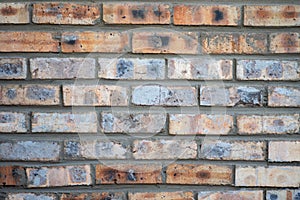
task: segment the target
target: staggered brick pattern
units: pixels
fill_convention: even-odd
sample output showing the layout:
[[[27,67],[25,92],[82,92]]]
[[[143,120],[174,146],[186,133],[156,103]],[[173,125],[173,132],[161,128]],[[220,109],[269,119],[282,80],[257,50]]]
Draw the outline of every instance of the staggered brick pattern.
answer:
[[[25,1],[17,0],[12,3],[0,1],[0,200],[139,200],[143,199],[188,200],[300,200],[300,4],[293,0],[277,1],[222,1],[131,1]]]

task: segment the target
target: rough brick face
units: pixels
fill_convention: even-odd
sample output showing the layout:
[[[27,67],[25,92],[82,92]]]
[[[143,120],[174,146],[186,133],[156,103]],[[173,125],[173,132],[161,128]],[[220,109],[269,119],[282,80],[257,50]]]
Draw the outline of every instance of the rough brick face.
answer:
[[[9,193],[6,199],[7,200],[23,200],[27,199],[36,200],[55,200],[57,199],[54,194],[42,194],[26,193],[19,193],[15,194],[11,193],[10,195]]]
[[[24,3],[0,3],[0,24],[26,24],[30,22],[29,17],[29,15],[28,4]]]
[[[233,191],[215,192],[199,192],[198,195],[198,200],[221,200],[219,199],[226,200],[236,199],[239,200],[263,200],[264,198],[263,191],[259,190],[257,191]]]
[[[25,171],[23,167],[17,166],[1,166],[0,169],[0,185],[3,186],[9,186],[24,185],[25,183],[26,178],[25,175]]]
[[[94,200],[100,199],[107,200],[105,199],[118,200],[124,200],[126,199],[125,195],[126,196],[123,192],[103,192],[101,193],[94,193],[76,194],[62,194],[60,200],[83,200],[87,199]]]
[[[300,53],[300,34],[297,32],[292,32],[288,33],[274,33],[270,34],[270,51],[273,53]]]
[[[27,132],[28,128],[28,124],[26,121],[26,115],[25,113],[7,112],[0,112],[0,131],[1,133],[5,132],[18,133],[23,133]]]
[[[155,193],[153,192],[150,192],[146,193],[130,193],[128,194],[129,200],[137,200],[144,199],[148,200],[153,199],[172,200],[190,200],[194,200],[194,197],[192,192],[159,192]]]
[[[266,194],[266,200],[272,200],[276,199],[281,200],[295,200],[299,199],[300,195],[300,190],[268,190]]]
[[[24,58],[0,58],[0,79],[25,79],[27,75],[27,66],[26,59]]]
[[[268,87],[268,106],[273,107],[300,107],[300,88],[298,87],[281,87],[272,86]]]
[[[269,151],[269,161],[274,162],[285,162],[300,161],[300,141],[270,141],[269,144],[268,153]]]
[[[128,3],[103,3],[103,19],[105,23],[110,24],[170,24],[170,6],[167,4],[139,3],[135,3],[132,2]]]

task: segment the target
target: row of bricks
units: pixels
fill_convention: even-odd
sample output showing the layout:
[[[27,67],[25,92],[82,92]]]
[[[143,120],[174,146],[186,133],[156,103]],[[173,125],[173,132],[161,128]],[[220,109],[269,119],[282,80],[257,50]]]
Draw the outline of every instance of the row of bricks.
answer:
[[[234,125],[234,116],[220,113],[221,114],[169,114],[169,117],[165,114],[146,113],[102,112],[100,117],[101,131],[105,133],[123,133],[127,134],[142,133],[159,133],[167,130],[166,125],[168,123],[169,134],[174,135],[231,135],[235,132]],[[39,113],[33,112],[31,119],[31,132],[36,133],[52,132],[63,133],[97,133],[98,121],[96,112],[78,113],[73,113],[68,112],[50,113]],[[280,114],[276,115],[237,115],[237,128],[236,132],[241,135],[258,134],[292,134],[299,133],[300,122],[299,118],[299,114]],[[5,133],[10,132],[21,133],[25,133],[29,131],[28,119],[29,117],[27,113],[5,112],[0,112],[0,132]]]
[[[65,141],[63,146],[60,142],[50,141],[8,141],[0,143],[0,159],[3,161],[7,160],[12,161],[54,161],[76,159],[118,159],[155,160],[182,160],[186,159],[203,160],[224,160],[265,161],[266,159],[270,162],[300,162],[300,141],[251,141],[229,140],[221,140],[205,139],[198,144],[193,138],[187,139],[147,139],[137,139],[132,142],[127,139],[111,139],[107,138],[100,140],[89,140],[83,139],[80,141]],[[266,158],[266,150],[268,142],[268,158]]]
[[[129,52],[136,53],[198,54],[253,54],[286,53],[300,53],[300,39],[299,32],[267,33],[216,32],[206,33],[200,33],[201,39],[198,32],[182,32],[172,31],[158,28],[154,31],[150,29],[141,29],[122,31],[104,31],[98,32],[88,31],[62,32],[64,33],[44,32],[22,32],[0,31],[0,52],[61,52],[65,53],[80,52],[95,52],[118,53],[125,53]]]
[[[23,185],[30,188],[35,187],[52,187],[63,186],[86,185],[93,185],[93,183],[102,185],[107,184],[157,184],[204,185],[229,185],[249,187],[257,187],[261,186],[270,187],[298,187],[300,182],[300,166],[251,166],[247,167],[243,166],[221,165],[191,164],[183,164],[175,163],[169,164],[165,167],[161,164],[148,163],[148,164],[119,164],[78,165],[66,166],[47,166],[33,167],[11,166],[4,166],[0,167],[1,177],[1,184],[12,185]],[[95,175],[94,173],[92,168],[95,168]],[[165,175],[165,181],[163,177]]]
[[[300,107],[300,88],[297,86],[268,86],[267,89],[261,86],[226,86],[222,83],[201,85],[199,90],[196,86],[171,86],[155,84],[145,84],[137,86],[119,86],[124,84],[108,85],[99,85],[96,83],[93,85],[87,85],[76,81],[73,85],[62,85],[62,96],[63,100],[61,100],[61,85],[30,84],[16,85],[9,84],[5,85],[0,85],[0,105],[61,105],[62,101],[64,106],[129,106],[130,104],[138,106],[214,106],[241,107],[248,107],[265,106],[265,104],[270,107]],[[200,94],[200,102],[198,102],[198,90]],[[264,94],[268,97],[266,100],[263,98]]]
[[[246,5],[242,6],[226,5],[180,4],[145,3],[127,2],[129,3],[103,3],[103,21],[107,24],[171,24],[173,19],[173,24],[178,25],[200,25],[223,26],[237,26],[241,24],[245,26],[300,26],[300,18],[298,14],[300,11],[300,5]],[[51,3],[33,3],[32,22],[38,24],[62,24],[85,25],[94,25],[101,22],[101,4],[83,4],[55,2]],[[30,23],[29,5],[26,3],[0,3],[0,23],[9,24],[26,24]]]
[[[299,60],[269,60],[247,59],[240,59],[236,60],[230,59],[218,59],[206,57],[204,58],[170,58],[166,59],[134,58],[101,58],[97,59],[97,64],[95,58],[33,58],[29,60],[30,67],[28,67],[27,58],[0,58],[0,79],[27,79],[27,69],[30,68],[30,74],[33,79],[92,79],[96,78],[122,80],[163,80],[165,79],[178,80],[182,79],[187,80],[233,80],[235,72],[237,80],[268,80],[273,81],[286,80],[295,81],[300,80],[300,71]],[[236,63],[236,72],[233,69],[235,61]],[[95,75],[98,71],[98,76]]]
[[[8,194],[5,200],[25,200],[29,199],[34,200],[75,200],[87,200],[85,199],[94,200],[104,199],[115,200],[142,200],[140,199],[151,200],[157,199],[166,200],[196,200],[194,199],[203,200],[231,200],[229,199],[245,200],[298,200],[300,196],[300,190],[267,190],[265,196],[263,190],[247,190],[235,190],[227,191],[229,190],[219,192],[207,191],[196,192],[188,191],[162,192],[130,192],[127,194],[124,192],[103,192],[85,193],[81,193],[75,194],[65,193],[58,195],[58,198],[56,194],[52,194],[18,193],[12,193]]]

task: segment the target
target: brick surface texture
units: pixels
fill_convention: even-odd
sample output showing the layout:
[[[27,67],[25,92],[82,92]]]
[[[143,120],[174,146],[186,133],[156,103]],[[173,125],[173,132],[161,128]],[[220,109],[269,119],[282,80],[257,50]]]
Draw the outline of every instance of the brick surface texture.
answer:
[[[0,1],[0,199],[7,200],[229,200],[300,200],[300,4],[294,0],[249,1],[237,0],[187,0],[139,1],[135,0],[113,1],[100,0],[90,1],[80,0],[72,1],[17,0],[13,1]]]

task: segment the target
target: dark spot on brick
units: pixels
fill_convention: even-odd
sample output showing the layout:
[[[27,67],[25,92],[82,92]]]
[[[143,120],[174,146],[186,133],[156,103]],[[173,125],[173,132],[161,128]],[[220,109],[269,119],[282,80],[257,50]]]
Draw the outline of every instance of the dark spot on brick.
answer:
[[[127,173],[127,179],[131,181],[136,181],[136,175],[134,171],[135,170],[130,169]]]
[[[256,16],[259,18],[268,18],[270,15],[270,13],[262,8],[261,8],[256,12]]]
[[[154,45],[153,46],[156,48],[159,48],[164,46],[168,46],[170,38],[167,36],[153,36],[151,37],[150,38],[150,43]]]
[[[85,93],[84,96],[84,103],[87,104],[93,104],[97,102],[98,102],[98,98],[94,91],[89,91]]]
[[[7,75],[16,75],[20,74],[23,70],[22,67],[22,63],[20,62],[18,63],[5,63],[0,65],[0,74]]]
[[[36,168],[38,169],[34,169],[30,171],[29,178],[29,183],[33,185],[36,185],[37,186],[46,184],[47,178],[47,170],[43,169]]]
[[[155,10],[152,12],[158,17],[160,17],[162,13],[161,11]]]
[[[210,145],[206,148],[204,148],[203,153],[205,157],[209,157],[218,158],[228,157],[229,156],[231,152],[230,148],[230,144],[224,143],[219,143],[221,144]]]
[[[205,170],[201,171],[200,171],[196,173],[196,177],[202,179],[209,179],[211,177],[211,173],[209,171]]]
[[[278,195],[276,194],[271,194],[270,196],[270,200],[277,200],[278,199]]]
[[[283,75],[283,69],[281,64],[279,63],[274,63],[273,65],[269,66],[266,68],[267,72],[268,75],[272,78],[281,78]]]
[[[219,21],[224,19],[224,15],[223,12],[222,12],[219,10],[214,10],[214,17],[215,15],[214,19],[215,21]]]
[[[261,100],[262,96],[261,91],[252,90],[251,88],[246,88],[244,89],[238,89],[238,91],[237,91],[240,97],[240,101],[236,104],[251,105],[259,105],[261,104]]]
[[[14,121],[15,119],[14,115],[10,114],[2,114],[4,115],[0,115],[0,123],[10,123]]]
[[[104,175],[104,177],[103,175],[104,180],[109,181],[114,181],[116,178],[117,171],[113,169],[108,169],[103,171]]]
[[[256,66],[256,62],[254,61],[251,61],[247,62],[244,68],[244,76],[247,78],[256,78],[261,76],[261,69],[257,68]]]
[[[300,200],[300,192],[296,192],[293,200]]]
[[[119,77],[128,78],[133,77],[133,71],[134,65],[132,61],[123,59],[120,59],[118,62],[116,68],[117,66],[117,77]]]
[[[274,120],[273,123],[275,126],[284,126],[284,120],[283,122],[280,118],[279,120]]]
[[[16,167],[12,169],[12,175],[17,185],[20,185],[24,183],[25,179],[25,172],[24,170],[17,167]]]
[[[74,45],[76,42],[78,38],[76,37],[78,36],[70,35],[68,36],[64,36],[63,40],[64,38],[63,42],[64,40],[64,43],[66,43],[70,45]]]
[[[34,86],[27,89],[26,97],[30,99],[45,101],[45,100],[50,99],[55,97],[55,91],[54,89],[50,89],[36,86]]]
[[[70,142],[67,142],[65,148],[65,152],[66,156],[71,157],[78,157],[79,155],[79,142],[72,141],[68,141]]]
[[[86,181],[86,177],[87,175],[85,169],[82,167],[74,167],[69,170],[71,177],[72,182],[84,182]]]
[[[14,15],[16,14],[18,10],[14,8],[13,8],[10,6],[6,7],[1,9],[1,14],[5,16],[9,16]]]
[[[141,9],[137,10],[132,10],[132,14],[134,18],[139,18],[144,19],[145,17],[145,10]]]
[[[13,99],[16,98],[17,94],[15,89],[8,89],[7,93],[6,91],[6,95],[9,99]]]
[[[283,10],[282,15],[284,18],[297,18],[298,13],[296,11],[294,6],[288,6]]]

